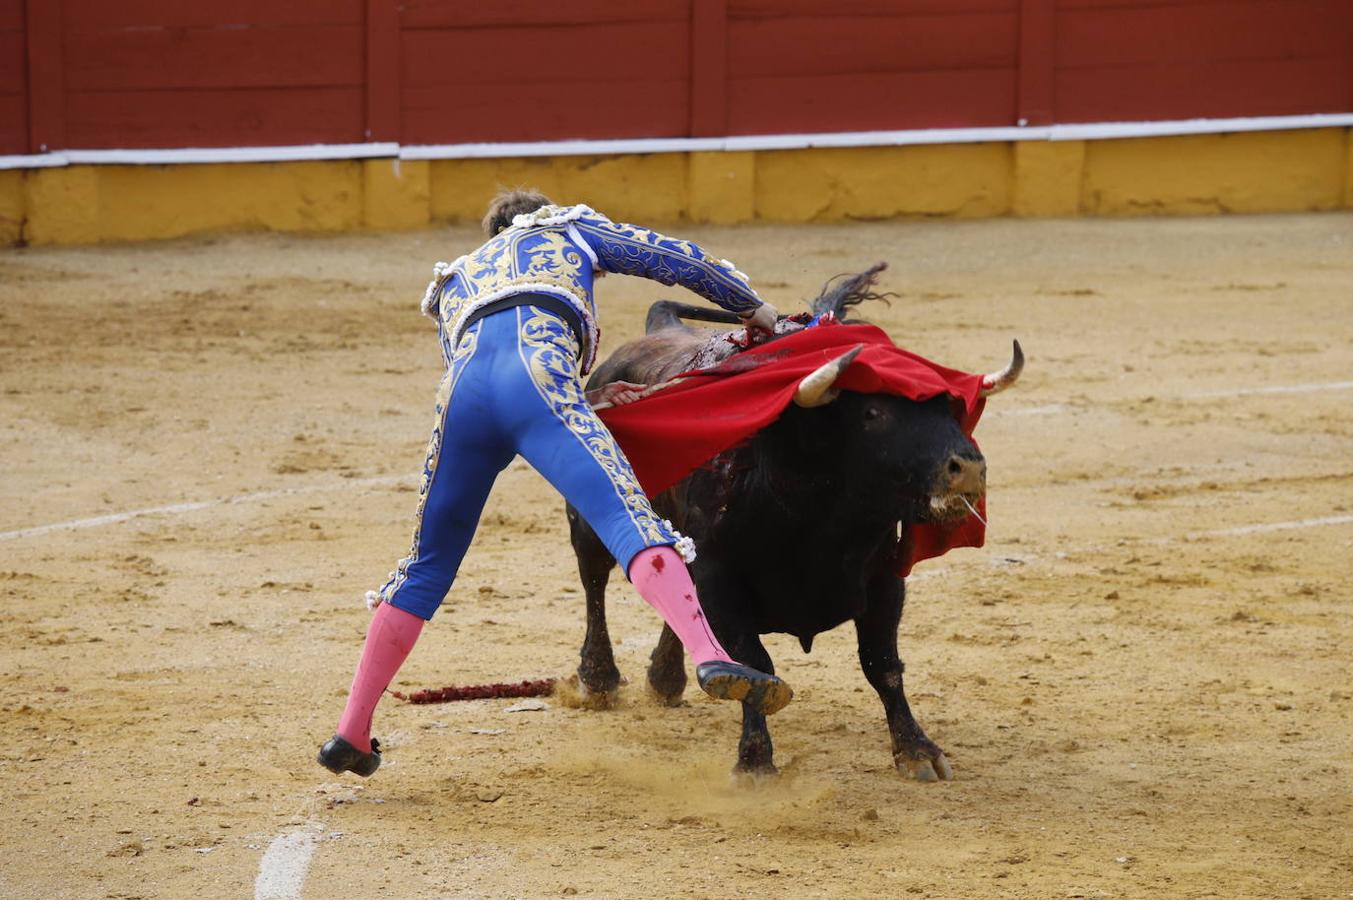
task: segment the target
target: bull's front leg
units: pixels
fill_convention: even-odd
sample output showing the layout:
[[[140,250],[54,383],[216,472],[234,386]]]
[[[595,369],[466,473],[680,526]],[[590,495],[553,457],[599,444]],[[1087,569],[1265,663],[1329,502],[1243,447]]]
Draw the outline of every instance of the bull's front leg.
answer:
[[[864,675],[883,702],[890,733],[894,763],[899,772],[921,781],[952,780],[952,769],[940,747],[931,741],[914,718],[904,693],[903,675],[904,667],[897,650],[898,632],[904,601],[905,588],[902,580],[888,572],[876,577],[870,586],[868,604],[864,614],[855,620],[859,657]]]
[[[778,770],[773,761],[773,747],[766,716],[748,704],[743,703],[743,725],[738,750],[738,759],[734,772],[752,775],[778,775]],[[725,642],[725,648],[737,661],[769,674],[774,674],[774,664],[756,631],[734,631]],[[719,630],[719,635],[722,641],[724,632]]]

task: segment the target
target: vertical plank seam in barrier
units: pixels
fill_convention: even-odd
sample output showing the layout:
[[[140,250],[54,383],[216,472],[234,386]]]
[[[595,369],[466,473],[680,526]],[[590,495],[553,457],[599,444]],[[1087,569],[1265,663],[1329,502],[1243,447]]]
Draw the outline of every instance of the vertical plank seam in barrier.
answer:
[[[691,0],[690,108],[689,137],[724,136],[727,132],[728,117],[727,100],[727,0]]]
[[[1019,22],[1017,125],[1051,125],[1055,120],[1055,47],[1056,11],[1055,0],[1021,0]]]
[[[1344,12],[1348,20],[1346,27],[1347,45],[1346,43],[1347,63],[1348,110],[1353,112],[1353,4]],[[1353,140],[1353,128],[1349,133],[1350,140]],[[1353,153],[1353,148],[1349,151]],[[1353,191],[1353,186],[1349,187]]]
[[[366,76],[365,93],[366,103],[364,137],[366,141],[400,142],[402,130],[402,98],[400,70],[401,37],[399,0],[366,0]]]
[[[65,98],[63,72],[61,4],[58,0],[28,0],[25,4],[25,30],[27,55],[28,144],[30,152],[39,153],[63,149],[66,143],[65,126]]]
[[[26,3],[19,3],[19,10],[22,41],[23,62],[19,89],[23,98],[24,106],[19,127],[22,152],[33,152],[32,106],[31,75],[29,70],[30,44],[28,33],[29,16]],[[1349,83],[1353,90],[1353,78]],[[1353,76],[1353,67],[1349,72]]]

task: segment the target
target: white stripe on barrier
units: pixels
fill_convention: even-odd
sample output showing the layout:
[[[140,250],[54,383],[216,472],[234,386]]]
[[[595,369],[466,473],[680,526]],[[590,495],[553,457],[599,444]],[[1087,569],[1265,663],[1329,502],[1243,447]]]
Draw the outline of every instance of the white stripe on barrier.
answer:
[[[70,164],[117,164],[148,165],[176,163],[200,164],[211,163],[273,162],[396,157],[400,146],[392,141],[354,144],[331,144],[265,147],[154,149],[107,149],[67,150],[62,153]]]
[[[138,165],[265,162],[383,158],[414,160],[663,153],[678,152],[784,150],[823,147],[863,147],[985,142],[1095,140],[1320,128],[1353,127],[1353,113],[1309,115],[1072,124],[1045,126],[1009,126],[733,136],[704,138],[574,139],[561,141],[403,145],[393,142],[209,148],[111,149],[68,150],[44,154],[0,156],[0,169],[51,167],[82,163]]]
[[[1113,122],[1055,125],[1050,127],[1049,140],[1093,140],[1190,135],[1195,134],[1227,133],[1353,126],[1353,113],[1305,115],[1152,121],[1148,122]]]
[[[0,155],[0,170],[15,169],[25,169],[59,167],[68,165],[69,161],[63,153],[44,153],[46,154],[22,155]]]

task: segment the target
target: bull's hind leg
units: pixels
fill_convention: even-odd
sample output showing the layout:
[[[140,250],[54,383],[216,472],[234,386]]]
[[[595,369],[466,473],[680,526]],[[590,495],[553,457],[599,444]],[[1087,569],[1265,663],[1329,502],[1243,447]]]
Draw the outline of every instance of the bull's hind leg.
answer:
[[[888,571],[877,578],[870,586],[868,605],[864,614],[855,620],[860,663],[866,678],[883,702],[890,733],[894,763],[899,772],[921,781],[952,780],[952,770],[942,750],[930,740],[914,718],[904,693],[903,676],[904,667],[897,651],[897,638],[904,600],[904,583]]]
[[[615,560],[597,535],[577,511],[570,504],[566,511],[570,528],[570,536],[577,560],[579,575],[585,591],[587,625],[578,670],[579,689],[586,705],[604,708],[613,704],[620,682],[620,674],[616,665],[606,620],[605,592]]]
[[[684,664],[684,649],[679,639],[669,626],[664,625],[659,641],[651,656],[651,662],[648,671],[648,683],[657,700],[668,707],[680,705],[687,682],[687,677]]]

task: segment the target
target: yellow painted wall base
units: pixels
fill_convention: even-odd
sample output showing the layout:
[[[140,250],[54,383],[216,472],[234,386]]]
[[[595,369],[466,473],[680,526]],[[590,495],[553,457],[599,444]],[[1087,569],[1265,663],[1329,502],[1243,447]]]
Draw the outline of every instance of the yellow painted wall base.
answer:
[[[25,173],[23,240],[36,244],[158,239],[229,230],[268,230],[302,232],[343,231],[362,225],[363,196],[360,163],[353,161],[295,162],[296,163],[145,166],[77,166],[32,170]]]
[[[1026,141],[1015,144],[1015,167],[1012,212],[1019,216],[1073,216],[1079,214],[1085,161],[1085,141]]]
[[[376,159],[363,162],[363,225],[373,229],[396,229],[425,227],[429,221],[431,196],[430,163],[426,161],[403,161],[396,159]]]
[[[1011,182],[1011,145],[1003,143],[768,151],[756,154],[756,205],[758,217],[771,221],[794,222],[892,218],[902,216],[993,216],[1008,213]]]
[[[687,207],[687,154],[654,154],[646,155],[544,157],[528,158],[441,160],[431,162],[431,218],[440,221],[481,221],[489,199],[501,188],[533,187],[560,203],[585,202],[615,218],[630,221],[663,221],[682,217]]]
[[[561,203],[586,202],[618,219],[643,222],[691,221],[726,225],[750,221],[815,222],[919,216],[1036,216],[1180,214],[1353,209],[1353,130],[1333,128],[1234,134],[1090,141],[1000,143],[604,156],[417,161],[377,160],[153,166],[86,166],[0,171],[0,243],[63,244],[165,238],[224,230],[312,232],[425,227],[433,222],[479,220],[490,197],[502,187],[534,186]]]
[[[1347,134],[1345,129],[1313,129],[1088,142],[1081,210],[1099,215],[1240,213],[1337,209],[1343,204]]]
[[[755,152],[696,152],[690,154],[688,180],[689,197],[688,216],[695,221],[716,224],[736,224],[752,220],[756,215]]]
[[[0,170],[0,245],[15,244],[21,239],[25,216],[26,206],[24,187],[25,172],[21,170]]]
[[[1353,129],[1349,129],[1346,135],[1346,162],[1344,180],[1343,207],[1347,209],[1353,209]]]

